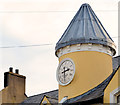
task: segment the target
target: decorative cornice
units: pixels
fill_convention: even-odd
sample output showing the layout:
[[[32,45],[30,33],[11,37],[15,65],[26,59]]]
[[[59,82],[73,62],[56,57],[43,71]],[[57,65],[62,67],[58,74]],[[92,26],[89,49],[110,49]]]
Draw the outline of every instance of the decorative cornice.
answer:
[[[60,57],[65,54],[73,52],[82,51],[95,51],[105,53],[111,56],[113,56],[113,52],[114,53],[108,46],[106,46],[99,44],[94,44],[88,43],[90,44],[79,44],[63,47],[65,48],[61,48],[56,52],[58,53],[56,53],[58,57]]]

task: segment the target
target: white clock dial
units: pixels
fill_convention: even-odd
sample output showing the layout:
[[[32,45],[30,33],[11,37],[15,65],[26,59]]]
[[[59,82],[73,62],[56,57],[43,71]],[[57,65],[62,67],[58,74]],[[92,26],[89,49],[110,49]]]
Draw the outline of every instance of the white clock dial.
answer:
[[[67,58],[63,60],[59,65],[57,71],[57,79],[60,85],[68,85],[73,79],[75,72],[75,67],[74,62],[69,58]]]

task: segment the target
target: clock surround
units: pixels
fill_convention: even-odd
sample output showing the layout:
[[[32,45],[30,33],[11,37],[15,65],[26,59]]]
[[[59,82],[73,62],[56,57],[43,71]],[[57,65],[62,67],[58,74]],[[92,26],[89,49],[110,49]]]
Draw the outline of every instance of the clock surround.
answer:
[[[57,69],[56,76],[58,83],[63,86],[67,85],[71,83],[74,77],[75,73],[75,65],[72,59],[68,58],[66,58],[62,60],[59,65]]]

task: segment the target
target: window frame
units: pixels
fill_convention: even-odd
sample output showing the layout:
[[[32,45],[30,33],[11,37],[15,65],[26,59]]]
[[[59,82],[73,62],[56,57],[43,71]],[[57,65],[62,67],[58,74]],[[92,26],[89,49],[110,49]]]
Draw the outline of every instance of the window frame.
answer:
[[[117,103],[117,96],[120,95],[120,87],[117,88],[110,93],[110,103]]]

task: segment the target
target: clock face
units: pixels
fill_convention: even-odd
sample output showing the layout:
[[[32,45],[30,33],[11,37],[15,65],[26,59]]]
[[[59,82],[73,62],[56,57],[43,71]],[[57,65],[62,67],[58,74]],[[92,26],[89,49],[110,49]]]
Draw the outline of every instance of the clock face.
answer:
[[[75,67],[74,63],[71,59],[67,58],[68,59],[64,59],[59,65],[57,71],[57,81],[58,81],[60,85],[68,85],[73,79],[75,72]]]

